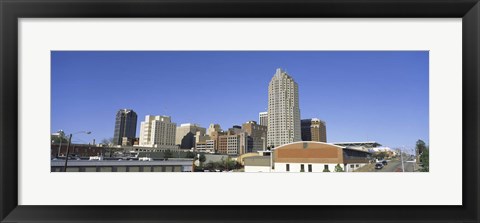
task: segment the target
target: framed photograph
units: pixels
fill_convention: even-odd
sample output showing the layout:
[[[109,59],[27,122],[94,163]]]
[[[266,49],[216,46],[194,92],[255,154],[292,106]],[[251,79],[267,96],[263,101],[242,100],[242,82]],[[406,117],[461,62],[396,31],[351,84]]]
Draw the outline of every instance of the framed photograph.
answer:
[[[0,214],[2,222],[95,222],[104,221],[127,222],[285,222],[289,221],[310,222],[479,222],[479,197],[479,89],[479,1],[389,1],[217,1],[99,1],[80,0],[40,1],[1,1],[1,84],[0,141],[1,161]]]

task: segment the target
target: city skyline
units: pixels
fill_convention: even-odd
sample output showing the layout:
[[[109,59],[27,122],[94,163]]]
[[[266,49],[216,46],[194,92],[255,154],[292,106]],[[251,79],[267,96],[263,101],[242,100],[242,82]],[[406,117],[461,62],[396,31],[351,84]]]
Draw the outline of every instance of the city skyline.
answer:
[[[428,141],[428,51],[403,51],[399,52],[377,51],[325,51],[251,52],[239,51],[217,52],[204,51],[190,52],[186,51],[108,52],[52,51],[52,133],[62,128],[66,133],[82,130],[93,131],[91,136],[79,136],[72,140],[82,143],[91,142],[94,138],[98,143],[104,138],[111,138],[115,121],[115,113],[122,108],[133,109],[141,119],[147,115],[167,115],[178,125],[185,123],[197,123],[206,128],[212,123],[219,123],[222,129],[227,129],[235,125],[240,125],[250,120],[258,121],[258,113],[266,110],[268,103],[268,83],[277,68],[284,68],[299,84],[300,118],[319,118],[327,122],[328,142],[361,141],[377,141],[391,148],[405,146],[412,148],[417,139]],[[85,86],[88,90],[71,91]],[[137,122],[137,137],[141,128]],[[74,105],[84,105],[79,108]]]

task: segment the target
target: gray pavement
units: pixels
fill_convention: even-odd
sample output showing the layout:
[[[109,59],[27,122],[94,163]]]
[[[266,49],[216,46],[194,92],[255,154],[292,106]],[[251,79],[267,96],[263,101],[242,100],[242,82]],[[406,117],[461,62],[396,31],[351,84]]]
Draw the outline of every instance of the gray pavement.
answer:
[[[375,172],[402,172],[402,165],[400,159],[393,159],[395,160],[390,160],[387,165],[386,165],[381,169],[377,170],[376,168],[374,171]],[[409,163],[405,161],[404,160],[404,164],[405,172],[414,172],[413,170],[415,165],[413,164],[415,163]]]

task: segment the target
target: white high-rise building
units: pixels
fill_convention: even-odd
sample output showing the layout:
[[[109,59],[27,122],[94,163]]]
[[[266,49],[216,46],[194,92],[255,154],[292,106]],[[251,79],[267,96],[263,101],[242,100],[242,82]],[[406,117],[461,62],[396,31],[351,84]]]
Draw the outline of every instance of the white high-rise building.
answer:
[[[277,147],[289,143],[297,141],[301,141],[301,135],[300,114],[299,103],[298,84],[284,71],[278,68],[275,74],[270,81],[268,91],[268,118],[267,145]]]
[[[259,115],[259,125],[268,126],[268,112],[260,112]]]
[[[145,117],[145,121],[141,122],[140,136],[139,143],[140,146],[155,147],[165,149],[174,149],[178,147],[175,145],[176,123],[172,123],[170,116],[154,116],[148,115]]]

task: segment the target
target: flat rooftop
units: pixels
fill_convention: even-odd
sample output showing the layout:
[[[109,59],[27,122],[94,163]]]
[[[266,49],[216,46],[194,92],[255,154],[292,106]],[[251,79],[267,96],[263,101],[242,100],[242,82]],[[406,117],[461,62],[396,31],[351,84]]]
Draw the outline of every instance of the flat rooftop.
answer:
[[[329,143],[332,144],[342,146],[363,146],[368,148],[379,147],[377,146],[382,146],[381,144],[375,141],[366,141],[362,142],[341,142]]]
[[[253,157],[248,157],[244,158],[245,167],[246,166],[269,166],[271,165],[270,160],[271,162],[270,156],[251,156]]]
[[[193,159],[190,160],[165,160],[167,161],[161,160],[144,161],[134,160],[79,160],[68,160],[68,166],[188,166],[193,165]],[[51,160],[51,165],[56,167],[65,165],[65,160]]]

